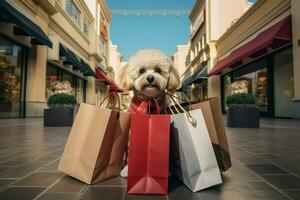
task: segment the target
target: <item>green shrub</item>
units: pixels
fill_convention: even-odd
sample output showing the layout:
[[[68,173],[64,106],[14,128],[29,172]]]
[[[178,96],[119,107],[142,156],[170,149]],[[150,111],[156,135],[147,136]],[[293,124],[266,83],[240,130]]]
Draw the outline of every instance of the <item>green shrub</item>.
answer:
[[[240,94],[235,94],[227,97],[226,99],[226,103],[227,105],[238,104],[250,104],[254,105],[256,104],[256,100],[255,96],[251,95],[253,94],[245,93],[238,93]]]
[[[77,103],[77,101],[75,97],[71,95],[62,93],[58,93],[60,94],[55,94],[49,97],[48,102],[47,100],[47,104],[50,108],[65,107],[74,107]]]

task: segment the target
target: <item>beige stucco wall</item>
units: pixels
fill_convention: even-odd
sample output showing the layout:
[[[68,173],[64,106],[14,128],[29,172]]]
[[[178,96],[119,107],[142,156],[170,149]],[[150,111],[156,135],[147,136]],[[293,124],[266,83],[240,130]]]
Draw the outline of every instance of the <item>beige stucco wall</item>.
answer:
[[[177,45],[177,50],[173,55],[174,62],[173,60],[174,67],[178,70],[180,77],[183,78],[182,76],[186,69],[187,68],[186,63],[186,58],[189,51],[190,45],[188,44],[186,45]]]
[[[117,80],[118,79],[121,67],[121,63],[122,57],[121,53],[118,52],[118,47],[117,45],[113,45],[111,41],[109,43],[109,53],[108,66],[112,67],[114,69],[115,77],[116,82]]]
[[[291,9],[292,17],[293,37],[293,61],[294,67],[293,65],[294,73],[294,100],[300,101],[300,56],[300,47],[298,43],[298,40],[300,40],[300,1],[298,0],[291,0]]]
[[[209,9],[210,23],[207,25],[211,27],[207,30],[211,32],[208,34],[209,38],[208,39],[212,41],[218,40],[220,37],[233,23],[235,21],[244,13],[250,8],[251,4],[249,3],[245,0],[209,0],[211,1],[207,1],[207,5],[206,7],[208,11]]]

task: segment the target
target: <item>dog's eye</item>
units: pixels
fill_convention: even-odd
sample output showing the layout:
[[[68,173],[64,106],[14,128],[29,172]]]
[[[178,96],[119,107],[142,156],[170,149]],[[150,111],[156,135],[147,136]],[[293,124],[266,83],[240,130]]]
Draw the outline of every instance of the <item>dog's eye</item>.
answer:
[[[157,67],[156,69],[155,67],[155,72],[157,73],[161,73],[161,69]]]
[[[145,72],[145,69],[143,68],[139,70],[139,73],[142,74]]]

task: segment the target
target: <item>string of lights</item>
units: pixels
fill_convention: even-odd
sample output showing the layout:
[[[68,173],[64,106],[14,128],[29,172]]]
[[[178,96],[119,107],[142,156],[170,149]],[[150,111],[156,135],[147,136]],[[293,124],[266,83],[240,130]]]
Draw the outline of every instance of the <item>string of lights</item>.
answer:
[[[125,17],[129,15],[134,15],[140,17],[138,16],[145,15],[153,16],[156,15],[160,15],[164,16],[171,15],[175,15],[178,17],[181,15],[189,15],[191,11],[189,10],[111,10],[111,14],[116,15],[122,15]]]

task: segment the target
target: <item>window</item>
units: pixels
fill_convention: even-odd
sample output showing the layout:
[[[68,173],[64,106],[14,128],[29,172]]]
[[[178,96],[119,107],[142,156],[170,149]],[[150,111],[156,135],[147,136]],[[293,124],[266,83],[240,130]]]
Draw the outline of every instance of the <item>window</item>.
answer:
[[[23,61],[26,56],[26,49],[5,38],[0,35],[0,118],[5,117],[3,118],[12,117],[23,117],[24,105],[23,103],[24,99],[24,95],[21,94],[25,92],[24,89],[25,85],[24,80],[24,73],[26,69],[26,63]]]
[[[206,46],[206,41],[207,43],[206,39],[206,35],[205,34],[202,38],[202,44],[204,49]]]
[[[80,11],[76,5],[73,0],[67,0],[66,3],[66,11],[72,19],[73,21],[79,25],[80,25],[80,15],[81,15]]]
[[[100,37],[100,45],[99,43],[100,47],[101,55],[105,57],[106,57],[107,53],[107,47],[106,43],[102,37]]]
[[[194,53],[192,49],[190,52],[191,57],[190,55],[191,62],[192,62],[194,58]]]
[[[89,30],[88,23],[86,19],[87,18],[84,18],[83,25],[83,33],[86,35],[88,35]]]
[[[226,100],[226,97],[237,93],[248,93],[253,94],[256,98],[257,102],[257,106],[259,107],[262,112],[268,112],[268,71],[266,65],[266,60],[262,59],[264,60],[257,61],[246,66],[242,68],[236,70],[224,76],[223,80],[224,88],[224,100]]]
[[[54,66],[48,64],[47,66],[46,83],[46,97],[48,98],[59,91],[62,92],[63,89],[67,94],[71,89],[70,93],[71,95],[75,96],[78,103],[85,102],[86,90],[86,80],[83,79],[79,77],[69,73],[61,69]]]

